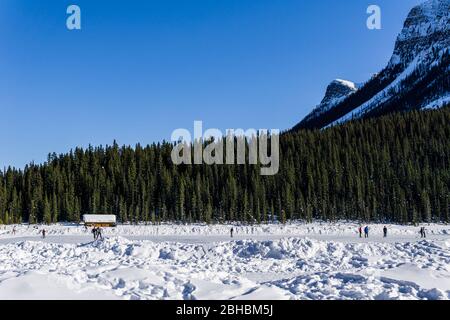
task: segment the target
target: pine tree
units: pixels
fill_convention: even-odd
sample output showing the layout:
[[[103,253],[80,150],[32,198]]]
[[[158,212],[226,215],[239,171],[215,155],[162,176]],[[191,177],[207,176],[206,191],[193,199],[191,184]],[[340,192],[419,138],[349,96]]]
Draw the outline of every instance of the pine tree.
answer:
[[[421,201],[422,217],[422,221],[430,222],[431,218],[431,206],[429,197],[427,192],[426,191],[422,191],[421,196]]]
[[[43,207],[43,219],[44,223],[49,224],[52,222],[52,216],[51,207],[47,197],[45,197]]]

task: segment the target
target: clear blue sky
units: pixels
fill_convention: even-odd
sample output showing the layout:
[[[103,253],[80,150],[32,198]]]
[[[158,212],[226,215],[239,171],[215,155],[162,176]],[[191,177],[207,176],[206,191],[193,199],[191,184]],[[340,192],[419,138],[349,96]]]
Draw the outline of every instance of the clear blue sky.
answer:
[[[361,82],[385,66],[392,52],[395,39],[408,12],[420,0],[348,0],[344,1],[326,0],[305,1],[297,0],[160,0],[156,1],[44,0],[0,0],[0,167],[11,165],[21,167],[32,161],[43,162],[49,152],[64,153],[77,146],[109,144],[115,139],[121,144],[149,143],[168,139],[175,128],[192,128],[194,120],[202,120],[207,128],[289,128],[298,122],[321,100],[327,84],[336,77]],[[71,4],[80,5],[82,12],[82,31],[66,30],[66,7]],[[383,30],[371,31],[366,28],[366,7],[374,3],[381,7]]]

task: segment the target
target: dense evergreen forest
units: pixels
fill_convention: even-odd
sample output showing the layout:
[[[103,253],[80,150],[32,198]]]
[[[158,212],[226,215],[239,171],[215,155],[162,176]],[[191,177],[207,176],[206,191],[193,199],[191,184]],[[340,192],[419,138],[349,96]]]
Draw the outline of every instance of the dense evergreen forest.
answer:
[[[113,213],[123,222],[199,221],[208,222],[243,221],[251,223],[276,220],[284,222],[289,219],[322,219],[327,220],[348,219],[366,221],[416,222],[423,221],[449,221],[450,183],[450,107],[439,110],[396,113],[377,118],[355,121],[324,130],[303,130],[283,134],[280,138],[280,172],[274,176],[261,176],[258,165],[173,165],[171,159],[172,144],[167,143],[130,147],[119,147],[115,142],[112,146],[83,149],[78,148],[64,155],[51,154],[43,165],[31,164],[21,170],[7,168],[0,172],[0,223],[78,221],[84,213]]]

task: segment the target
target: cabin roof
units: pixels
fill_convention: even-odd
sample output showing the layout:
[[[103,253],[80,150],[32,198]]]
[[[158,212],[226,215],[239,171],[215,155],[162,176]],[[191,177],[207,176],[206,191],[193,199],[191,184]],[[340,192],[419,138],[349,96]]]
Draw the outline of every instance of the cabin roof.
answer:
[[[116,221],[116,217],[115,215],[97,214],[86,214],[84,215],[83,216],[83,221],[89,223],[115,223]]]

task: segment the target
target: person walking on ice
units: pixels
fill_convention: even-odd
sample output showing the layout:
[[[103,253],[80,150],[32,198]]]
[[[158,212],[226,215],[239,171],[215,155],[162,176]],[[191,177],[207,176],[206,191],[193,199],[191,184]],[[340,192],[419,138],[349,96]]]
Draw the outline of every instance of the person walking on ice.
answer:
[[[369,228],[367,225],[364,229],[365,238],[368,238],[369,236]]]
[[[384,226],[383,228],[383,232],[385,239],[387,236],[387,234],[388,230],[386,226]]]
[[[361,237],[362,239],[362,226],[360,225],[358,229],[360,239]]]
[[[97,229],[97,239],[100,238],[103,242],[102,230],[99,226]]]
[[[94,241],[97,240],[97,229],[95,226],[92,230],[93,235],[94,239]]]
[[[230,231],[230,235],[232,239],[233,237],[234,228],[232,227]]]
[[[426,234],[425,227],[421,227],[420,230],[421,238],[426,238]]]
[[[44,228],[41,232],[42,234],[42,238],[45,239],[46,235],[46,231]]]

